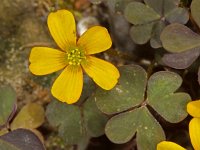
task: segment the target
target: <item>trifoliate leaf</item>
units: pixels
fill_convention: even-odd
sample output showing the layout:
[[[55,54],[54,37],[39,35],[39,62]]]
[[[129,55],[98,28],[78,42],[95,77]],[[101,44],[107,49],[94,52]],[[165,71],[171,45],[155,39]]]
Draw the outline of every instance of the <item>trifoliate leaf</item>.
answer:
[[[107,123],[105,131],[108,138],[113,142],[119,144],[128,142],[136,133],[137,146],[139,150],[147,149],[150,150],[155,150],[157,145],[160,141],[165,140],[165,137],[164,132],[161,127],[159,123],[155,120],[146,107],[141,107],[133,110],[122,113],[111,118]]]

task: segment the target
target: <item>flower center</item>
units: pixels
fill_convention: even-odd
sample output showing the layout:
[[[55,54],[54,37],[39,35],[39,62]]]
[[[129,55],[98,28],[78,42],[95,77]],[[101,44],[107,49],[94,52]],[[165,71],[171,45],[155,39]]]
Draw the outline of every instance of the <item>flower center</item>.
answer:
[[[78,48],[72,48],[72,50],[71,48],[67,54],[67,58],[69,62],[69,65],[80,65],[80,64],[82,61],[83,60],[86,58],[84,53],[85,52]]]

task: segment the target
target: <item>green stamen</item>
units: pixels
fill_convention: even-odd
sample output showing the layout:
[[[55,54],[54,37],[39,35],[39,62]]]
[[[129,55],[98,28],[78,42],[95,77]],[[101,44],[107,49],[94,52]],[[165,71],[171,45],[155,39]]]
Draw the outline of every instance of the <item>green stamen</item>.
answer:
[[[67,58],[69,63],[69,65],[80,65],[81,64],[82,60],[86,59],[84,52],[85,51],[83,51],[79,48],[71,48],[67,54]]]

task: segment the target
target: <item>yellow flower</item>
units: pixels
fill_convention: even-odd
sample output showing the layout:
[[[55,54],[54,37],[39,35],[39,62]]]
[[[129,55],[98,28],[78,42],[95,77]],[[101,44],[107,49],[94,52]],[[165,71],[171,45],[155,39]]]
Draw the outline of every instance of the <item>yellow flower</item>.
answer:
[[[32,73],[36,75],[45,75],[59,70],[64,69],[57,79],[55,81],[51,89],[52,95],[61,101],[70,104],[77,102],[80,97],[82,91],[83,83],[83,73],[82,68],[94,81],[98,85],[104,89],[109,90],[113,88],[116,84],[120,75],[118,70],[115,66],[110,63],[90,55],[102,52],[110,48],[112,44],[110,36],[106,28],[99,26],[95,26],[89,29],[77,40],[76,31],[76,26],[74,18],[71,12],[64,10],[58,10],[57,12],[53,12],[49,14],[47,24],[48,22],[48,27],[53,38],[57,44],[60,48],[60,50],[55,49],[46,47],[35,47],[31,50],[30,59],[29,57],[30,64],[29,68]]]
[[[187,110],[190,115],[194,117],[190,122],[189,125],[189,132],[192,145],[194,149],[195,150],[200,150],[200,100],[196,100],[198,101],[193,101],[188,103],[187,106]],[[186,149],[182,147],[175,143],[167,141],[161,141],[157,146],[157,150],[186,150]]]

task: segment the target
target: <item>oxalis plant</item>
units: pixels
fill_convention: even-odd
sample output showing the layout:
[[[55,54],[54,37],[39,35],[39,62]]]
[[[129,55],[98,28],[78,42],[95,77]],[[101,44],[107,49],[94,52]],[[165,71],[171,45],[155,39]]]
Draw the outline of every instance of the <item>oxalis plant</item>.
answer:
[[[35,103],[29,103],[19,107],[15,90],[10,86],[0,86],[0,149],[4,150],[37,150],[52,149],[46,147],[43,129],[53,135],[59,138],[64,149],[109,149],[152,150],[180,150],[189,149],[200,150],[200,99],[200,91],[199,87],[200,83],[200,63],[199,59],[200,51],[200,0],[90,0],[90,5],[97,7],[103,7],[112,19],[107,18],[108,25],[109,29],[100,25],[95,25],[89,28],[82,34],[77,34],[76,17],[72,10],[62,8],[49,11],[47,18],[47,25],[49,32],[57,46],[53,47],[40,45],[34,46],[30,49],[29,62],[29,70],[32,74],[40,76],[54,73],[54,75],[49,77],[53,79],[52,86],[47,88],[51,94],[51,101],[46,105]],[[116,50],[119,39],[114,38],[113,32],[121,32],[120,36],[125,34],[131,41],[134,47],[143,47],[148,46],[148,48],[155,51],[152,62],[143,63],[132,60],[137,60],[130,56],[133,53]],[[91,146],[94,139],[98,140],[102,138],[108,143],[101,147],[101,143],[94,148]],[[124,28],[116,31],[114,16],[118,18],[123,24]],[[186,77],[191,71],[194,76],[190,77],[195,82],[195,86],[191,85]]]

